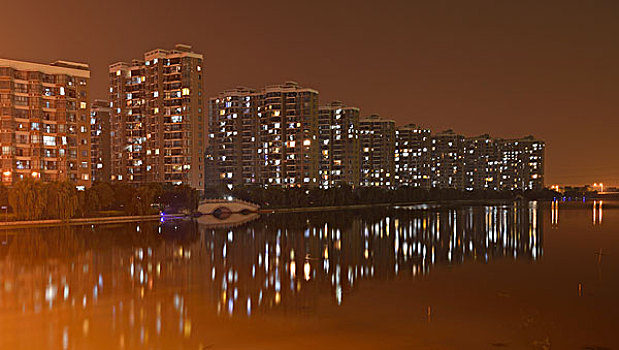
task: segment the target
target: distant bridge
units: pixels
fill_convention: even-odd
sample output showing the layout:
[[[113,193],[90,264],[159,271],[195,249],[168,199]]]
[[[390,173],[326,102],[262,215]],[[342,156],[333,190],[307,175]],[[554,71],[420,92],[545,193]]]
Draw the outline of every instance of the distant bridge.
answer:
[[[218,215],[222,213],[232,213],[255,212],[259,210],[260,206],[254,203],[249,202],[237,199],[232,200],[214,199],[208,199],[200,202],[198,208],[198,212],[205,214],[211,214]]]

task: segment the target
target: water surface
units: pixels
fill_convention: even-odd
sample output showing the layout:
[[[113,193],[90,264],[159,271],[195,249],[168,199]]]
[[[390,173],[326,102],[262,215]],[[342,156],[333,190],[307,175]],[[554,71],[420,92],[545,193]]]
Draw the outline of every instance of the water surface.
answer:
[[[162,349],[297,348],[526,349],[615,349],[619,343],[619,273],[618,248],[619,208],[616,203],[518,202],[503,205],[444,207],[419,206],[355,211],[267,215],[239,226],[205,225],[195,222],[144,223],[0,231],[0,348],[72,349],[149,348]]]

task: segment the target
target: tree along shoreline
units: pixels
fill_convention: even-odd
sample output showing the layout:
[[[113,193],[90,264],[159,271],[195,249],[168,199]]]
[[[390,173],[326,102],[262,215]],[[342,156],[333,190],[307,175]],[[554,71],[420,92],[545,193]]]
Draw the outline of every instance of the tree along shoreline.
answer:
[[[419,202],[391,203],[355,204],[336,206],[301,207],[291,208],[270,208],[260,209],[257,213],[264,214],[286,214],[315,212],[346,211],[361,209],[395,207],[402,207],[419,205],[440,206],[483,205],[491,205],[511,203],[515,200],[511,199],[465,199],[463,200],[442,200]],[[33,220],[15,221],[0,221],[0,230],[7,229],[34,227],[54,227],[63,226],[102,225],[137,222],[159,221],[161,217],[160,213],[152,215],[118,216],[97,217],[75,218],[66,220],[58,219]],[[177,214],[176,218],[181,219],[189,216],[182,214]]]
[[[0,211],[0,221],[13,221],[66,220],[81,218],[86,218],[153,215],[165,210],[173,212],[193,212],[197,208],[200,197],[198,191],[186,185],[168,185],[153,183],[137,186],[125,183],[96,183],[84,190],[78,191],[73,183],[69,181],[45,182],[35,179],[28,178],[15,182],[11,188],[0,184],[0,203],[3,211]]]
[[[283,188],[273,187],[264,188],[260,186],[250,185],[240,185],[230,189],[224,185],[212,188],[207,188],[206,193],[207,198],[235,198],[255,203],[266,209],[308,208],[323,207],[333,207],[357,205],[371,205],[378,204],[393,205],[401,203],[424,203],[442,201],[483,200],[515,200],[519,199],[538,200],[550,200],[559,196],[558,192],[547,189],[536,191],[508,191],[480,190],[466,191],[451,189],[423,189],[411,187],[402,187],[395,189],[386,189],[370,187],[359,187],[343,186],[326,189]]]
[[[31,178],[28,178],[15,182],[11,188],[0,184],[0,221],[69,220],[79,218],[86,218],[153,215],[162,212],[191,214],[197,209],[200,199],[199,191],[186,185],[172,185],[152,183],[137,186],[125,183],[113,183],[99,182],[84,190],[78,191],[73,183],[68,181],[46,182]],[[390,189],[342,186],[328,189],[310,188],[287,188],[252,186],[234,186],[232,190],[225,186],[214,188],[206,188],[205,198],[236,198],[255,203],[268,210],[287,208],[305,208],[336,207],[360,205],[393,205],[401,203],[422,203],[442,201],[477,200],[551,199],[557,197],[558,193],[547,189],[539,191],[462,191],[450,189],[434,189],[426,190],[409,187]]]

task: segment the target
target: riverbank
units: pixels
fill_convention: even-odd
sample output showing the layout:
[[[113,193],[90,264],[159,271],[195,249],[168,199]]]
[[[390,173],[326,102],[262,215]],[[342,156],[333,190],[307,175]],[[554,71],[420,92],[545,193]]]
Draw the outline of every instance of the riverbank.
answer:
[[[104,217],[82,218],[78,218],[67,220],[54,219],[50,220],[13,221],[5,222],[0,222],[0,229],[33,227],[46,227],[66,225],[94,225],[111,224],[135,222],[148,221],[156,221],[160,219],[160,215],[147,215],[143,216],[126,216]]]
[[[472,199],[470,200],[464,199],[462,200],[435,200],[417,201],[397,203],[360,204],[351,205],[333,206],[308,207],[286,208],[264,208],[259,210],[258,213],[266,214],[310,212],[331,211],[347,210],[364,209],[380,207],[398,207],[420,205],[439,205],[443,206],[447,205],[451,206],[470,205],[491,205],[511,203],[518,200],[510,199]]]
[[[513,203],[516,200],[508,199],[480,199],[468,200],[439,200],[417,201],[394,203],[359,204],[351,205],[331,206],[309,207],[285,208],[264,208],[257,211],[260,214],[298,213],[349,210],[376,208],[403,207],[421,205],[451,206],[472,205],[492,205]],[[98,225],[150,221],[158,221],[162,217],[158,214],[153,215],[133,216],[116,216],[104,217],[78,218],[67,220],[54,219],[50,220],[10,221],[0,222],[0,229],[8,229],[32,227],[49,227],[65,225]]]

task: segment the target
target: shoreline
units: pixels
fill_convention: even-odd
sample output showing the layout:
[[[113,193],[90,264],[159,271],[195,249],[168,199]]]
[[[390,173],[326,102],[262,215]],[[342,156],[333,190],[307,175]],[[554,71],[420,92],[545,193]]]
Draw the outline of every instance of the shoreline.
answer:
[[[294,213],[313,212],[336,211],[361,209],[365,209],[379,207],[386,208],[390,207],[420,205],[428,204],[435,205],[492,205],[510,203],[518,200],[508,199],[461,199],[459,200],[441,200],[419,201],[396,203],[353,204],[349,205],[287,208],[264,208],[260,209],[255,213],[262,214],[277,214]],[[0,221],[0,229],[9,229],[35,227],[74,226],[83,225],[98,225],[150,221],[158,221],[162,217],[158,214],[153,215],[133,216],[96,217],[88,218],[78,218],[66,220],[57,219],[41,220],[9,221]]]
[[[464,204],[473,205],[496,204],[512,203],[519,200],[515,199],[458,199],[456,200],[438,200],[416,201],[396,203],[355,204],[336,206],[307,207],[287,208],[266,208],[258,210],[258,213],[263,214],[295,213],[306,212],[334,211],[358,209],[365,209],[375,207],[386,207],[407,206],[428,204],[445,205],[460,205]],[[546,201],[544,199],[535,201]]]
[[[99,217],[87,218],[78,218],[66,220],[57,219],[41,220],[11,221],[6,221],[0,222],[0,229],[13,228],[42,227],[67,226],[87,225],[104,224],[129,223],[130,222],[153,221],[159,220],[161,216],[158,214],[154,215],[134,216]]]

